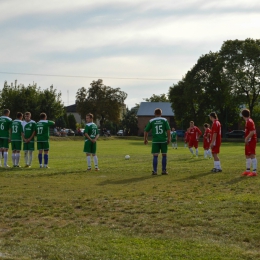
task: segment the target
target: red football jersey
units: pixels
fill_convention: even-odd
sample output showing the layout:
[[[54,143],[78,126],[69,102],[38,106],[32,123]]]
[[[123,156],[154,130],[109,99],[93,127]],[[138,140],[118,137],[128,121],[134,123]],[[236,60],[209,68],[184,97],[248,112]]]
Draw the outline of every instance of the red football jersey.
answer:
[[[256,134],[254,121],[250,118],[249,117],[246,121],[245,130],[245,137],[247,137],[251,131],[254,131],[254,133],[252,137],[251,136],[251,140],[253,140],[257,138],[257,135]]]
[[[189,132],[190,140],[194,141],[197,140],[202,133],[198,127],[195,126],[191,128],[190,127]]]
[[[211,129],[209,128],[208,127],[205,131],[203,136],[204,140],[205,141],[210,142],[211,138]]]
[[[216,139],[214,145],[215,146],[220,146],[221,142],[221,125],[219,121],[218,120],[214,120],[212,125],[211,134],[211,141],[213,138],[213,134],[215,133],[217,134]]]

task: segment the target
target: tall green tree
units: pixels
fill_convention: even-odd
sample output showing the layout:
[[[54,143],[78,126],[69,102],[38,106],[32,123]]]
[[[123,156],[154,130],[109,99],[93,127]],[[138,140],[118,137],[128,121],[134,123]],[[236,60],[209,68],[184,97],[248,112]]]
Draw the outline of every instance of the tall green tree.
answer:
[[[229,40],[224,42],[219,53],[222,59],[223,65],[223,69],[225,73],[227,79],[232,87],[232,92],[240,95],[245,98],[245,102],[251,113],[253,116],[254,108],[258,102],[260,90],[260,39],[255,40],[249,38],[245,40]]]
[[[94,115],[94,117],[100,121],[100,127],[102,128],[105,121],[107,120],[116,123],[118,123],[120,119],[120,110],[121,110],[125,100],[127,98],[127,94],[118,88],[114,88],[104,85],[102,78],[96,81],[92,81],[90,88],[86,89],[83,87],[77,91],[76,96],[76,100],[77,110],[81,116],[81,118],[85,118],[85,115],[90,112]]]
[[[54,120],[63,114],[64,107],[61,98],[61,93],[56,90],[52,85],[50,88],[43,90],[35,84],[27,86],[27,87],[21,84],[17,86],[9,85],[6,81],[3,88],[0,92],[0,109],[2,110],[6,108],[10,109],[11,112],[10,115],[12,118],[16,118],[16,112],[23,112],[30,111],[33,119],[38,120],[41,112],[45,112],[47,114],[48,118]]]

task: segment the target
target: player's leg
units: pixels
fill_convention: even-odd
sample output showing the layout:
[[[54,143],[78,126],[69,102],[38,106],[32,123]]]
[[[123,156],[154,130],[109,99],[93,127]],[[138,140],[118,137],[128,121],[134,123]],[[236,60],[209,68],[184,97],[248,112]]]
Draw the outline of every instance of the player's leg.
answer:
[[[219,147],[215,146],[212,149],[212,153],[214,160],[214,169],[213,167],[212,172],[221,172],[222,170],[219,157],[218,158],[219,151]]]
[[[8,160],[8,155],[9,143],[8,139],[4,139],[4,167],[8,168],[11,167],[7,164]]]
[[[11,141],[12,155],[12,157],[11,155],[12,159],[13,167],[16,167],[16,147],[15,149],[16,142],[15,141]]]
[[[162,161],[162,175],[166,175],[168,174],[167,169],[167,153],[168,147],[167,143],[162,143],[161,145]]]
[[[193,142],[194,141],[190,140],[188,146],[190,151],[192,155],[192,159],[195,155],[193,149]]]
[[[207,153],[210,159],[211,157],[212,159],[212,155],[210,147],[207,151]]]
[[[157,175],[158,160],[158,156],[160,152],[160,147],[158,143],[152,143],[152,149],[151,153],[153,154],[153,168],[152,175]]]
[[[91,142],[88,140],[86,140],[84,145],[83,152],[86,153],[86,157],[87,165],[88,166],[87,170],[91,170]]]
[[[175,149],[177,149],[178,148],[177,141],[175,143]]]
[[[0,167],[2,167],[2,161],[4,148],[3,145],[3,140],[4,139],[0,138]]]
[[[91,151],[95,167],[95,170],[98,171],[99,171],[98,164],[98,158],[96,154],[97,143],[92,143],[91,147]]]
[[[197,159],[199,154],[198,147],[198,141],[196,141],[198,140],[194,141],[194,145],[196,156]]]
[[[28,162],[29,154],[28,143],[23,143],[24,158],[25,163],[25,167],[28,167]]]
[[[252,165],[252,172],[250,172],[247,176],[251,177],[256,176],[257,176],[257,160],[255,154],[256,156],[256,142],[252,141],[254,140],[250,141],[247,145],[244,145],[248,148],[246,148],[247,152],[246,157],[250,157],[246,159],[249,160],[250,158]],[[250,166],[249,170],[251,168]]]
[[[40,167],[41,169],[43,167],[42,162],[43,148],[43,142],[37,142],[38,157],[38,159]]]

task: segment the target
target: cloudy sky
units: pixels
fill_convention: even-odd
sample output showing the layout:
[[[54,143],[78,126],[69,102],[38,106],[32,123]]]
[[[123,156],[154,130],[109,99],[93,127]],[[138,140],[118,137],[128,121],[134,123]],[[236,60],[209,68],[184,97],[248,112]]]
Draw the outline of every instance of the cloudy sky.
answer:
[[[211,51],[218,51],[224,41],[229,40],[252,38],[259,38],[260,32],[260,1],[254,0],[184,0],[180,1],[164,0],[156,1],[150,0],[25,0],[0,0],[1,13],[0,20],[0,82],[2,86],[6,80],[9,84],[17,80],[19,84],[29,85],[35,82],[44,89],[52,85],[62,93],[64,105],[70,105],[74,103],[77,90],[82,87],[88,88],[93,80],[103,79],[105,85],[121,89],[129,95],[125,103],[130,108],[154,94],[167,93],[171,85],[178,82],[196,62],[200,56]]]

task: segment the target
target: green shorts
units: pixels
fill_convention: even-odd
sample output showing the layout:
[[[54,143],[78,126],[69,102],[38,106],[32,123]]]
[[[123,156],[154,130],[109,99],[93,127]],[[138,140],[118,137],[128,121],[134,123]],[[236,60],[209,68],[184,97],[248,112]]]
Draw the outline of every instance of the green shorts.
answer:
[[[159,154],[161,152],[162,154],[166,154],[168,150],[168,144],[166,143],[152,143],[152,149],[151,153],[154,154]]]
[[[0,148],[10,149],[9,148],[9,139],[1,138],[0,139]]]
[[[37,150],[41,150],[48,151],[49,149],[49,142],[37,142]]]
[[[35,146],[34,142],[30,142],[28,143],[23,143],[23,151],[34,151],[35,150]]]
[[[83,152],[91,154],[96,154],[96,150],[97,146],[95,141],[95,143],[90,142],[92,141],[86,140],[85,141]]]
[[[176,139],[172,139],[171,142],[174,143],[178,140]]]
[[[11,145],[13,152],[14,150],[21,151],[22,145],[22,141],[11,141]]]

